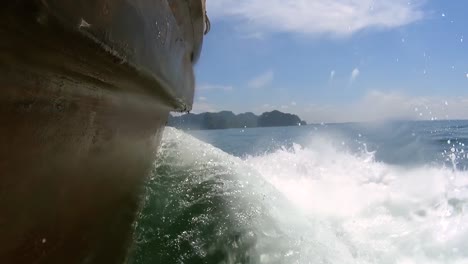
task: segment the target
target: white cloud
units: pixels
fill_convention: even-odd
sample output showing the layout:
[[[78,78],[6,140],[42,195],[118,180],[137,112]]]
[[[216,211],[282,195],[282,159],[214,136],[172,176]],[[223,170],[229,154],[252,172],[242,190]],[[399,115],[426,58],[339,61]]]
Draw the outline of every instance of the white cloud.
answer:
[[[215,106],[209,102],[208,103],[208,99],[205,97],[200,96],[194,101],[193,106],[191,112],[194,113],[211,112],[215,112],[219,111],[218,107]]]
[[[212,0],[207,2],[208,13],[212,20],[233,18],[247,34],[255,34],[259,32],[282,32],[297,33],[309,35],[326,34],[341,36],[346,36],[367,28],[373,28],[384,29],[393,28],[409,24],[423,18],[423,12],[421,8],[425,0],[414,0],[410,2],[406,0],[286,0]]]
[[[234,87],[226,85],[208,84],[206,82],[205,84],[201,84],[196,86],[196,90],[203,91],[211,91],[215,90],[224,91],[232,91]]]
[[[266,103],[260,106],[256,107],[250,110],[253,112],[259,115],[260,114],[271,111],[276,110],[278,110],[282,107],[280,106],[274,105]]]
[[[250,32],[250,33],[243,35],[240,37],[247,39],[252,39],[263,40],[265,38],[265,34],[260,32]]]
[[[270,70],[258,76],[257,76],[248,82],[248,86],[251,88],[256,88],[254,89],[262,88],[272,83],[274,78],[274,74],[273,71]]]
[[[293,106],[297,106],[297,103],[294,101],[292,101],[291,104]]]
[[[334,80],[335,74],[336,73],[335,70],[332,70],[330,73],[330,81]]]
[[[354,82],[358,76],[359,76],[360,72],[358,68],[356,68],[351,72],[350,79],[350,83]]]
[[[468,119],[468,97],[462,97],[446,98],[440,97],[408,96],[400,93],[392,92],[385,93],[378,91],[371,91],[359,100],[359,101],[343,105],[310,105],[304,108],[298,113],[300,117],[310,122],[350,122],[354,121],[359,122],[394,120],[430,120],[453,119]]]

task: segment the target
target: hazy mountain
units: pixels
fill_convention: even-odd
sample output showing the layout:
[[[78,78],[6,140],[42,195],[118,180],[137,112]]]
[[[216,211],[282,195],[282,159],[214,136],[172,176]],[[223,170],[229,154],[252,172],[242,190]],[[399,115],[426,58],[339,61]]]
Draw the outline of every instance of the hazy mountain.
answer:
[[[275,110],[273,111],[264,113],[258,116],[250,112],[244,113],[237,115],[230,111],[224,111],[215,113],[187,114],[179,116],[170,116],[168,122],[168,126],[171,126],[182,129],[189,129],[193,130],[206,129],[220,129],[233,128],[256,127],[287,126],[305,125],[307,123],[301,120],[297,115],[289,114]]]

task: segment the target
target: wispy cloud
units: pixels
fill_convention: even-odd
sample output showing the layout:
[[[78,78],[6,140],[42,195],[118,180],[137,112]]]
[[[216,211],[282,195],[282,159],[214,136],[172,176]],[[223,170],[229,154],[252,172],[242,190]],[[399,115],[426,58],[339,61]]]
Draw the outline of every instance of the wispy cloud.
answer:
[[[353,69],[353,70],[350,75],[350,83],[354,82],[360,74],[360,70],[357,68]]]
[[[346,36],[367,28],[375,28],[384,29],[393,28],[409,24],[423,18],[424,14],[421,8],[424,0],[337,0],[215,0],[206,2],[209,14],[213,20],[220,19],[233,19],[249,34],[254,34],[258,32],[268,32],[272,33],[279,32],[299,33],[308,35],[327,34],[341,36]]]
[[[330,73],[330,78],[329,76],[330,81],[333,81],[336,73],[335,70],[332,70]]]
[[[198,97],[197,97],[193,104],[192,113],[212,112],[214,112],[219,111],[218,107],[209,102],[207,98],[205,97],[200,96]]]
[[[371,91],[359,100],[359,101],[347,104],[333,105],[310,105],[305,107],[301,107],[302,111],[298,113],[301,117],[311,122],[343,122],[356,121],[360,122],[393,120],[397,119],[420,120],[460,119],[468,119],[468,97],[454,97],[450,98],[438,97],[410,96],[395,92]]]
[[[274,78],[274,74],[273,71],[270,70],[255,77],[248,82],[248,86],[251,88],[256,88],[254,89],[262,88],[272,83]]]
[[[206,83],[204,84],[197,85],[196,89],[200,91],[211,91],[215,90],[222,91],[232,91],[233,89],[233,87],[228,85],[225,85],[211,84]]]

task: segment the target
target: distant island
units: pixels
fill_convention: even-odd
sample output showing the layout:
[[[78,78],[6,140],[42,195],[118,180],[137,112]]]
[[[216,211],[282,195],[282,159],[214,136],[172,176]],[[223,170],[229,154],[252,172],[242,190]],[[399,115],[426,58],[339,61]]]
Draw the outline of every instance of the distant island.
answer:
[[[250,112],[239,114],[237,115],[230,111],[223,111],[215,113],[207,113],[193,114],[189,113],[181,116],[169,116],[168,125],[174,127],[181,129],[200,130],[218,129],[239,128],[269,127],[290,126],[295,126],[306,125],[307,123],[301,120],[297,115],[285,113],[275,110],[270,112],[266,112],[258,116]]]

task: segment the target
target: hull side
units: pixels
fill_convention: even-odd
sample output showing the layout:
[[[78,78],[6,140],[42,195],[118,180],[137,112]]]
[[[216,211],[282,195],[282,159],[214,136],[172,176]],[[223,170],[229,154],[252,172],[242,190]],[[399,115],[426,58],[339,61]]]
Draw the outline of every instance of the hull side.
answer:
[[[0,207],[2,212],[0,219],[0,263],[120,263],[124,260],[131,234],[130,228],[139,205],[142,184],[154,158],[166,120],[169,108],[149,98],[97,89],[94,83],[88,83],[83,80],[55,74],[50,76],[32,71],[11,69],[11,65],[1,64],[0,117],[1,122],[0,153]],[[80,82],[78,89],[68,89],[75,86]]]
[[[0,9],[0,154],[0,263],[124,263],[131,241],[133,221],[140,205],[143,183],[151,168],[169,111],[190,109],[193,98],[193,48],[183,40],[184,35],[166,1],[94,1],[12,0]],[[149,33],[153,31],[149,22],[166,17],[165,42],[158,46],[155,42],[161,40]],[[112,16],[111,22],[106,22],[107,16]],[[99,21],[102,11],[106,15]]]

